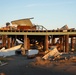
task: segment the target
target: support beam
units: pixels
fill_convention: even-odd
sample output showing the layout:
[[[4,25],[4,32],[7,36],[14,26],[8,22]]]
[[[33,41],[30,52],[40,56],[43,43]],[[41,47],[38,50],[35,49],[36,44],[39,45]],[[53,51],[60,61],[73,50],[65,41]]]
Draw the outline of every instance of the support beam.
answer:
[[[60,37],[60,48],[61,52],[63,49],[62,42],[63,44],[63,39],[64,38]]]
[[[11,40],[12,47],[14,47],[15,41],[15,39],[13,37]]]
[[[72,36],[71,39],[71,51],[74,51],[74,41]]]
[[[24,35],[24,49],[27,50],[27,35]]]
[[[30,49],[30,40],[31,39],[27,38],[27,49]]]
[[[6,47],[10,48],[11,46],[11,38],[8,37],[7,39],[8,43],[7,45],[9,46]]]
[[[24,35],[24,48],[22,50],[22,55],[25,55],[26,54],[27,46],[27,35]]]
[[[69,35],[65,35],[65,52],[69,52]]]
[[[2,38],[2,46],[5,47],[6,45],[6,35],[3,35]]]
[[[48,50],[48,35],[45,35],[45,50]]]
[[[63,52],[65,52],[65,35],[63,35]]]
[[[56,44],[55,43],[55,37],[52,36],[52,45]]]

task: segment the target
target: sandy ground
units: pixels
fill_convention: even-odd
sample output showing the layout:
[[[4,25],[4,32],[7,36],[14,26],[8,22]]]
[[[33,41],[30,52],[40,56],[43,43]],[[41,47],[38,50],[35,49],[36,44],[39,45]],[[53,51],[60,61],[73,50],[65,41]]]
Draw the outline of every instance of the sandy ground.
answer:
[[[76,75],[76,60],[70,60],[72,59],[66,60],[68,59],[64,60],[60,60],[50,61],[45,61],[41,60],[41,62],[39,58],[29,59],[26,58],[26,56],[19,55],[15,55],[15,56],[8,57],[8,61],[9,60],[7,65],[3,66],[0,66],[0,73],[4,73],[6,75]]]

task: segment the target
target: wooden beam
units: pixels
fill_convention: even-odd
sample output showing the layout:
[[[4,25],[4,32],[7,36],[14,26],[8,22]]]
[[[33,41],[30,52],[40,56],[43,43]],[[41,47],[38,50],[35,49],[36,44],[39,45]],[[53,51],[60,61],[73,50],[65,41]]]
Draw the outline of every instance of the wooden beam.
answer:
[[[56,44],[55,43],[55,37],[52,36],[52,45]]]
[[[15,42],[15,38],[13,38],[12,37],[11,42],[12,47],[14,47]]]
[[[71,37],[71,51],[74,51],[74,40],[73,39],[75,38]]]
[[[2,46],[5,47],[6,45],[6,35],[2,35]]]
[[[49,30],[41,31],[33,30],[35,31],[32,30],[28,31],[30,30],[24,31],[25,30],[22,31],[18,30],[20,31],[16,30],[1,30],[0,33],[2,35],[7,35],[5,34],[10,35],[76,35],[76,31],[69,31],[71,32],[65,31],[61,31],[63,32],[57,31],[59,32],[54,31],[54,32],[50,30],[49,32]]]
[[[24,35],[24,49],[27,50],[27,35]]]
[[[63,48],[63,44],[62,46],[63,40],[62,36],[61,38],[60,36],[60,49],[62,52]]]
[[[7,37],[9,38],[7,38],[8,44],[7,43],[9,49],[11,46],[11,38]]]
[[[48,35],[45,35],[45,50],[48,50]]]
[[[69,35],[65,35],[65,52],[69,52]]]
[[[63,52],[65,52],[65,34],[63,37]]]

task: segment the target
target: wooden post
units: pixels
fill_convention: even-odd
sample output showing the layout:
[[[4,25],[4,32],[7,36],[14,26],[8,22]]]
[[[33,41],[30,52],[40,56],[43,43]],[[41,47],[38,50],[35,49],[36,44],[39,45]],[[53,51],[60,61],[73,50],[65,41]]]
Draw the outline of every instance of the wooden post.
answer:
[[[45,50],[48,50],[48,35],[45,35]]]
[[[27,35],[24,35],[24,48],[22,50],[22,55],[25,55],[26,54],[27,46]]]
[[[11,40],[12,47],[14,47],[14,46],[15,41],[13,37]]]
[[[52,45],[56,44],[55,43],[55,37],[52,36]]]
[[[71,51],[74,51],[74,41],[72,36],[71,39]]]
[[[5,47],[6,45],[6,35],[3,35],[2,38],[2,46]]]
[[[27,50],[27,35],[24,35],[24,49]]]
[[[65,52],[69,52],[69,35],[65,35]]]
[[[11,46],[11,38],[7,37],[9,38],[7,38],[8,44],[7,43],[9,49]]]
[[[65,35],[63,35],[63,52],[65,52]]]
[[[27,49],[30,49],[30,40],[31,39],[27,38]]]
[[[60,37],[60,48],[61,52],[63,49],[62,42],[63,44],[63,39],[64,38]]]

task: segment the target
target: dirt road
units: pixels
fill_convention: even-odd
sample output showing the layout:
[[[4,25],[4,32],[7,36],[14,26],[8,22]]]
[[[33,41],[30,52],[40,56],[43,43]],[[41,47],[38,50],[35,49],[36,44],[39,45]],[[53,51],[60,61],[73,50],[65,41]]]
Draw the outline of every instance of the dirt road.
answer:
[[[8,64],[4,66],[0,66],[0,73],[4,73],[6,75],[76,75],[76,71],[75,73],[76,69],[76,64],[74,65],[73,65],[69,64],[68,66],[68,64],[63,64],[65,63],[61,64],[57,64],[59,63],[55,64],[56,63],[53,64],[52,62],[50,66],[49,64],[47,65],[51,67],[42,66],[38,66],[36,63],[34,66],[29,64],[35,60],[36,59],[27,59],[26,56],[17,55],[19,56],[17,56],[13,56],[8,58],[9,60]],[[70,67],[69,65],[70,65],[72,65]],[[72,73],[71,71],[72,69]]]

